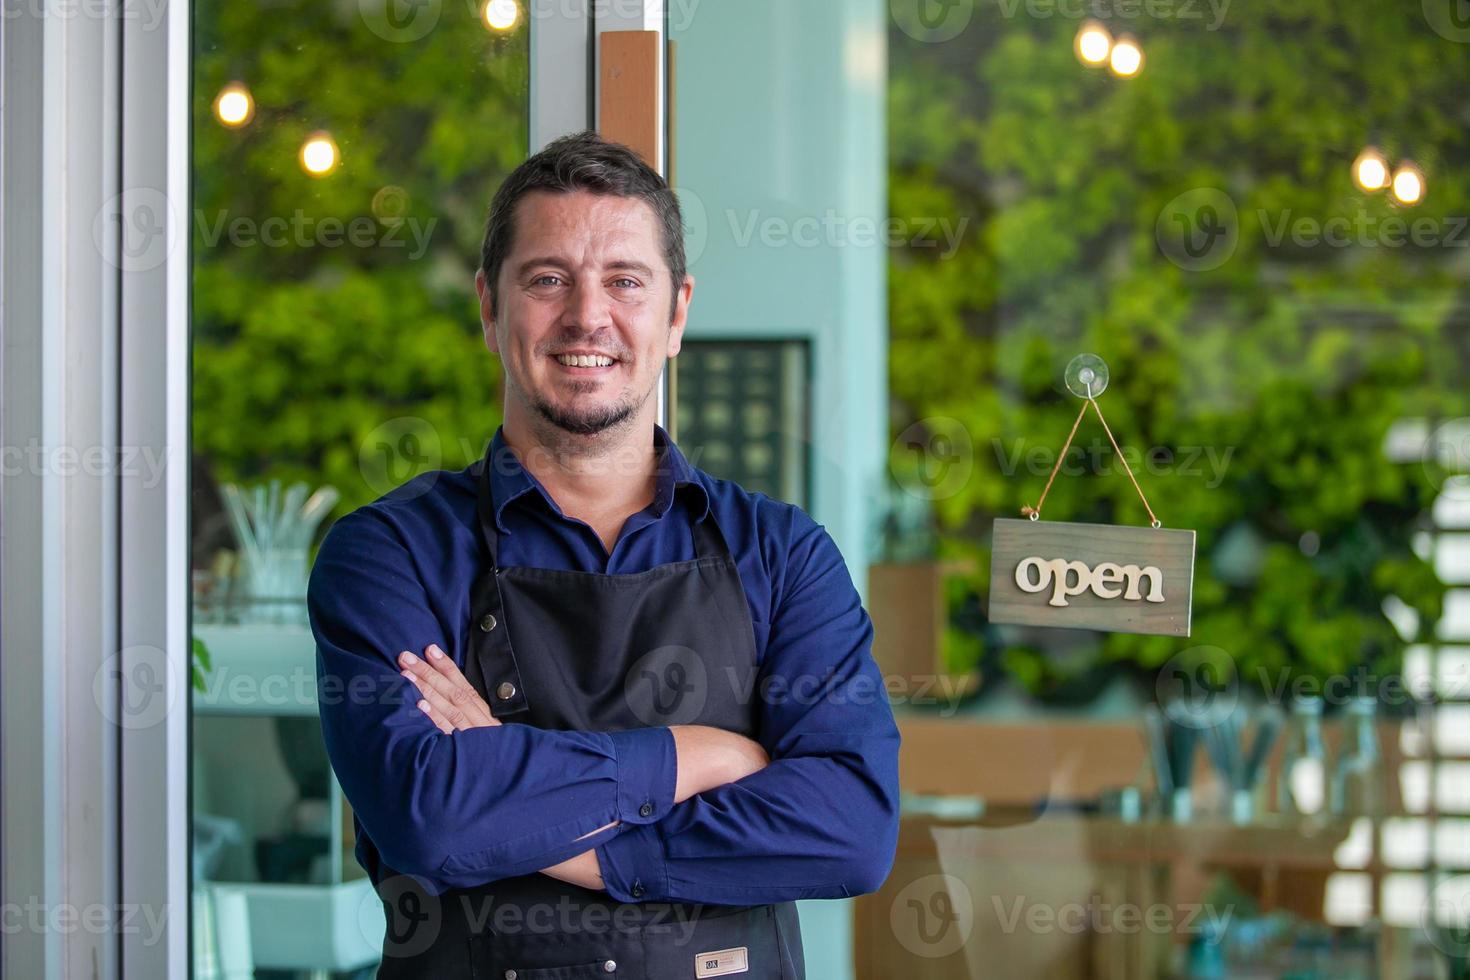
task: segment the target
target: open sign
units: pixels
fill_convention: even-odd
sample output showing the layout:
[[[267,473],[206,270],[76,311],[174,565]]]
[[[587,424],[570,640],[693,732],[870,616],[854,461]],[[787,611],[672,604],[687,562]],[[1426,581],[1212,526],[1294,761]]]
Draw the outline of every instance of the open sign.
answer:
[[[1189,636],[1196,532],[1192,531],[998,518],[994,523],[989,618],[993,623],[1090,629],[1106,631]]]

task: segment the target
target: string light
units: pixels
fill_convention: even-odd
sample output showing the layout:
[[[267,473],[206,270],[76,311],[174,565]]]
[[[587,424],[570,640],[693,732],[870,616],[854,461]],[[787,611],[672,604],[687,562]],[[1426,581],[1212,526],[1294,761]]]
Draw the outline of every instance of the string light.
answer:
[[[1353,180],[1362,191],[1370,192],[1382,189],[1389,185],[1389,170],[1387,162],[1376,147],[1370,146],[1364,149],[1355,160],[1353,166]]]
[[[1128,35],[1121,35],[1112,46],[1109,61],[1110,70],[1118,77],[1129,78],[1136,76],[1143,68],[1143,52],[1135,39]]]
[[[249,90],[243,83],[236,81],[228,84],[221,89],[214,100],[213,109],[215,116],[219,123],[229,128],[240,128],[250,122],[253,117],[254,105],[253,98]]]
[[[1107,63],[1114,42],[1106,27],[1096,21],[1087,21],[1079,30],[1074,41],[1074,52],[1082,63],[1089,66],[1100,66]]]
[[[1395,200],[1401,204],[1411,206],[1421,202],[1425,193],[1425,181],[1422,173],[1414,163],[1406,160],[1401,163],[1393,175],[1391,186],[1391,192]]]
[[[519,10],[515,0],[487,0],[482,11],[482,17],[484,22],[489,29],[499,31],[506,31],[512,29],[519,19]]]
[[[340,153],[337,145],[328,133],[319,131],[307,139],[302,145],[299,156],[300,164],[307,173],[315,177],[323,177],[334,171],[340,162]]]

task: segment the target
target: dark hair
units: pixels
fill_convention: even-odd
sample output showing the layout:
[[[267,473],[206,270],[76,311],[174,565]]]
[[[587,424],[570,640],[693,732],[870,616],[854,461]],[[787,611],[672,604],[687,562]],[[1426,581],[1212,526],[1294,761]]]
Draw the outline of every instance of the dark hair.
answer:
[[[498,303],[496,288],[499,273],[513,246],[515,208],[526,194],[536,191],[563,193],[583,190],[598,194],[642,199],[650,205],[661,225],[665,258],[672,277],[675,303],[686,274],[683,221],[679,202],[665,180],[630,147],[609,141],[589,130],[558,138],[518,166],[501,185],[491,203],[482,249],[481,268],[485,273],[493,302]]]

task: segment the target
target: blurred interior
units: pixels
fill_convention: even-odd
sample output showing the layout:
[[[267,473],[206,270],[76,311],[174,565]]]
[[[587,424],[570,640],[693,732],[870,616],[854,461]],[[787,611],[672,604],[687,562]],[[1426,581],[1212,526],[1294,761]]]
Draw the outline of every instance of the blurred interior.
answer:
[[[1470,474],[1470,227],[1470,17],[1459,0],[1350,5],[1311,0],[1054,3],[1037,0],[753,0],[671,4],[669,176],[685,208],[695,300],[684,351],[670,369],[668,426],[696,466],[805,507],[839,542],[875,624],[874,651],[902,726],[905,814],[894,871],[880,893],[847,902],[802,903],[808,969],[813,978],[1459,977],[1470,971]],[[194,1],[192,274],[194,939],[196,976],[371,977],[382,917],[352,853],[352,822],[320,743],[303,587],[314,547],[332,520],[425,470],[462,468],[479,455],[501,419],[499,363],[484,350],[472,288],[485,208],[498,182],[528,154],[529,24],[518,2],[434,4],[435,23],[365,17],[354,3]],[[1197,531],[1191,632],[1184,638],[1007,625],[989,619],[992,522],[1035,502],[1056,466],[1047,519],[1148,527],[1130,470],[1164,526]],[[1112,377],[1099,402],[1124,454],[1088,419],[1059,456],[1079,406],[1062,377],[1078,353],[1103,357]]]

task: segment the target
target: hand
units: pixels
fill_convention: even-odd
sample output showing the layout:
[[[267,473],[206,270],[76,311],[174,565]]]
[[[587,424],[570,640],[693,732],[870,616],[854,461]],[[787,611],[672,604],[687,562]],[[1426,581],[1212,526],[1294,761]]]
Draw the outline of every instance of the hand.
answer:
[[[454,663],[436,643],[428,647],[422,659],[407,651],[400,654],[398,660],[403,676],[414,684],[422,696],[417,706],[446,734],[483,727],[499,726],[503,723],[493,717],[488,706]]]
[[[694,725],[671,725],[676,748],[677,772],[674,802],[678,803],[698,794],[722,785],[740,780],[766,767],[770,760],[764,748],[749,738],[714,727]]]

